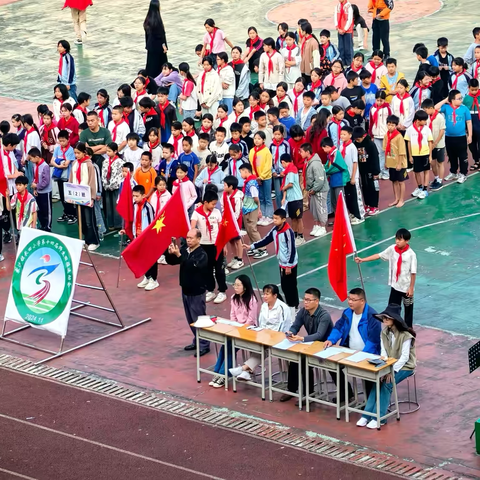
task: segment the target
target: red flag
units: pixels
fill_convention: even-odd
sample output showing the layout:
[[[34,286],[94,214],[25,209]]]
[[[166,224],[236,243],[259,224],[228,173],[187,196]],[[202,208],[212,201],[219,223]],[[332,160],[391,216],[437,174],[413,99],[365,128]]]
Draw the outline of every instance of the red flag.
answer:
[[[6,177],[4,163],[4,158],[3,160],[4,152],[2,147],[0,143],[0,195],[5,196],[7,202],[9,197],[9,193],[7,194],[7,190],[9,190],[8,185],[8,180]]]
[[[347,279],[346,256],[355,252],[356,248],[355,241],[351,227],[348,213],[344,199],[343,192],[340,192],[337,204],[331,245],[328,263],[328,275],[331,286],[341,301],[345,301],[347,297]]]
[[[190,228],[187,211],[182,197],[181,188],[178,188],[161,211],[157,215],[153,221],[124,251],[122,255],[128,266],[137,278],[145,274],[165,251],[170,243],[172,237],[185,237]]]
[[[128,172],[127,177],[124,179],[121,192],[119,196],[118,202],[116,208],[119,215],[123,218],[124,222],[124,229],[127,235],[131,239],[133,239],[133,229],[134,207],[132,195],[131,181],[130,176],[130,172]]]
[[[217,260],[225,245],[229,242],[235,238],[240,236],[240,230],[236,219],[234,213],[230,200],[227,194],[224,193],[224,210],[221,223],[219,226],[219,230],[215,244],[217,252]]]

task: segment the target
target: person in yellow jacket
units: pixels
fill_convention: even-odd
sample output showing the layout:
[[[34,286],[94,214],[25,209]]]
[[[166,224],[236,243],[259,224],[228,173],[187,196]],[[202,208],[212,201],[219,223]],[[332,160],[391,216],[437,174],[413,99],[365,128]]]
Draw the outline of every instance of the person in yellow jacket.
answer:
[[[390,46],[389,39],[390,27],[389,22],[390,14],[393,8],[394,0],[369,0],[368,12],[372,14],[373,18],[372,28],[373,32],[373,37],[372,41],[373,45],[373,50],[377,50],[380,49],[380,41],[383,45],[383,52],[386,58],[390,56]]]
[[[266,136],[263,131],[258,131],[254,136],[254,148],[250,149],[249,158],[255,177],[256,175],[259,188],[259,193],[260,209],[263,215],[257,224],[263,226],[270,225],[273,221],[273,205],[271,196],[272,188],[272,154],[265,144]]]
[[[386,100],[389,104],[392,99],[397,93],[396,88],[399,80],[405,77],[403,73],[397,71],[397,63],[396,59],[392,58],[388,58],[386,61],[387,73],[382,76],[380,80],[380,89],[385,90],[386,94]]]

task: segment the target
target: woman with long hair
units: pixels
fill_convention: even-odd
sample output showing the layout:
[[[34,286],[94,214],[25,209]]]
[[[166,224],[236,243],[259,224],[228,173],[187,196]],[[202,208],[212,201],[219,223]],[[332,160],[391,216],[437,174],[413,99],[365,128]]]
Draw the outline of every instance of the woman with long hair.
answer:
[[[321,147],[321,143],[322,139],[328,136],[326,128],[331,115],[331,113],[328,109],[320,107],[316,115],[312,120],[312,125],[307,129],[306,134],[306,139],[312,146],[313,153],[319,155],[321,160],[324,165],[327,161],[327,155]]]
[[[255,326],[257,323],[257,317],[258,303],[250,278],[244,274],[237,276],[233,285],[235,293],[231,298],[231,306],[230,319],[236,322]],[[216,364],[213,371],[223,376],[214,376],[209,385],[219,389],[225,385],[225,381],[223,377],[225,374],[225,359],[229,369],[232,365],[232,353],[231,342],[229,342],[227,355],[225,352],[225,348],[222,346],[219,352]]]
[[[159,0],[151,0],[149,7],[143,26],[144,26],[146,42],[147,58],[146,69],[149,76],[155,78],[161,73],[162,67],[168,60],[167,55],[168,50],[164,24],[160,12],[160,4]]]

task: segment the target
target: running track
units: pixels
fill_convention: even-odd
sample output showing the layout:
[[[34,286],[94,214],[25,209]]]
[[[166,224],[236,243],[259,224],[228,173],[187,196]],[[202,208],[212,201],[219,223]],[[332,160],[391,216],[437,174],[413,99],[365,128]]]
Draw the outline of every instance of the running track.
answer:
[[[345,480],[349,479],[392,480],[400,477],[363,468],[252,437],[201,423],[51,381],[0,369],[0,480],[20,479],[49,480],[59,477],[63,480],[94,479],[176,480],[223,479],[234,480],[292,478]]]

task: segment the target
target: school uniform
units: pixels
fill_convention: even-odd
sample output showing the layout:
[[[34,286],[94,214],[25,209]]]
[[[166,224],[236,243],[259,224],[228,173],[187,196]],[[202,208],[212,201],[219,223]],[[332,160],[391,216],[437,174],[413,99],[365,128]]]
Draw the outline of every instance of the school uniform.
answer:
[[[321,45],[324,51],[325,58],[331,63],[340,58],[340,54],[336,46],[329,41],[326,43]]]
[[[310,125],[311,125],[311,121],[314,116],[315,116],[317,112],[316,111],[313,107],[309,107],[307,110],[305,107],[299,110],[296,117],[296,124],[300,126],[305,132]]]
[[[291,187],[286,190],[285,195],[286,207],[289,217],[293,220],[298,220],[303,218],[303,191],[302,186],[300,183],[300,176],[296,167],[291,163],[289,163],[283,173],[284,175],[281,186],[282,188],[286,185],[291,185]],[[304,183],[303,174],[302,176],[302,184]]]
[[[442,98],[446,98],[448,95],[448,85],[450,77],[452,70],[452,65],[454,57],[453,55],[447,52],[444,58],[438,50],[434,54],[434,56],[439,65],[443,67],[448,67],[448,69],[443,69],[445,68],[440,69],[440,77],[443,83],[442,86],[442,90],[441,94]]]
[[[162,160],[163,150],[162,144],[159,142],[155,144],[151,144],[150,142],[146,142],[143,146],[143,150],[146,151],[150,152],[152,155],[152,167],[156,169]]]
[[[337,91],[341,92],[345,89],[347,88],[348,84],[344,74],[342,73],[335,75],[333,73],[329,73],[325,78],[323,82],[325,87],[329,86],[333,86]]]
[[[157,128],[160,132],[161,128],[159,114],[155,108],[151,108],[148,112],[142,114],[142,119],[145,126],[145,132],[142,138],[143,142],[146,143],[149,141],[149,133],[152,128]]]
[[[26,190],[23,196],[19,196],[18,192],[13,195],[9,201],[15,220],[15,226],[20,234],[23,227],[36,228],[36,225],[33,221],[33,214],[38,212],[38,206],[34,196]],[[0,243],[0,249],[1,247],[1,241]]]
[[[64,103],[68,103],[71,104],[72,108],[73,108],[75,104],[75,100],[71,97],[67,98],[69,99],[64,100],[60,100],[56,98],[54,98],[52,105],[54,117],[55,121],[57,122],[62,118],[61,113],[61,107]]]
[[[250,81],[250,71],[248,65],[241,60],[237,62],[232,61],[228,64],[233,68],[235,79],[235,97],[239,98],[240,100],[244,101],[248,99],[250,93],[249,89]]]
[[[133,164],[135,170],[140,166],[140,162],[143,151],[142,149],[138,147],[134,150],[133,150],[127,145],[124,150],[123,153],[123,158],[125,162],[129,162]]]
[[[353,167],[356,162],[357,166],[355,177],[355,184],[353,185],[349,182],[346,183],[345,188],[345,199],[347,207],[350,213],[358,219],[363,219],[365,215],[365,210],[362,197],[360,182],[360,174],[358,166],[358,150],[354,143],[350,140],[347,144],[342,142],[339,148],[340,152],[343,157],[348,169],[349,177],[353,178]]]
[[[264,89],[271,90],[276,90],[277,84],[284,81],[285,71],[285,65],[283,56],[275,50],[271,53],[264,52],[260,57],[259,66],[259,75],[258,79],[259,83],[264,85]]]
[[[416,128],[414,124],[408,128],[405,135],[405,140],[409,142],[412,153],[414,169],[415,173],[425,172],[430,170],[430,161],[429,163],[430,151],[429,142],[433,142],[433,137],[430,128],[426,125]]]
[[[348,126],[348,122],[346,120],[342,120],[339,122],[331,120],[327,125],[327,134],[333,142],[336,147],[338,148],[341,142],[340,135],[341,130],[344,126]]]
[[[300,67],[302,60],[301,51],[300,47],[293,44],[291,48],[286,45],[279,51],[285,61],[295,61],[295,65],[290,67],[285,66],[284,81],[288,84],[289,88],[293,88],[296,81],[302,74]]]
[[[161,212],[168,202],[172,196],[170,192],[167,190],[161,193],[161,192],[157,190],[150,196],[149,201],[154,209],[155,213],[156,217],[160,211]]]
[[[222,94],[221,103],[227,105],[228,109],[228,114],[232,113],[233,107],[233,101],[235,94],[236,87],[235,82],[235,74],[233,69],[228,63],[222,67],[218,67],[217,71],[222,89]],[[227,84],[227,88],[223,88],[223,84]]]
[[[398,94],[392,97],[390,104],[394,115],[398,116],[400,125],[403,125],[406,129],[412,125],[414,116],[416,111],[414,102],[410,94],[407,91],[403,97]]]
[[[172,104],[168,101],[163,105],[158,105],[156,109],[158,113],[159,125],[157,128],[160,128],[161,132],[161,143],[167,142],[171,135],[171,126],[174,121],[177,121],[176,110],[174,104]],[[148,133],[148,128],[146,128],[146,129]],[[156,126],[152,124],[151,126]]]
[[[410,95],[414,103],[415,111],[419,110],[424,100],[432,97],[432,92],[430,87],[426,87],[422,86],[417,82],[410,90]]]
[[[57,182],[60,199],[63,206],[63,215],[72,218],[76,217],[76,209],[73,204],[65,202],[65,196],[64,187],[65,183],[69,181],[70,174],[73,164],[76,160],[73,147],[69,146],[64,150],[59,144],[54,149],[52,161],[54,165],[59,165],[65,161],[70,161],[68,168],[62,169],[54,166],[52,174],[52,179]]]
[[[386,67],[383,63],[380,63],[377,67],[373,61],[368,61],[364,67],[364,68],[371,73],[372,77],[372,83],[376,83],[374,84],[379,88],[381,88],[381,80],[384,75],[388,75],[388,71]]]
[[[36,184],[36,193],[37,191],[36,199],[38,207],[38,218],[40,225],[40,229],[47,232],[51,232],[52,214],[52,188],[50,170],[49,166],[43,159],[34,165],[34,176],[33,180]]]
[[[217,187],[219,196],[223,192],[224,188],[223,181],[225,177],[225,174],[221,168],[217,165],[212,171],[207,167],[202,170],[199,174],[195,180],[195,185],[202,193],[202,199],[205,192],[206,185],[213,184]],[[207,179],[207,183],[203,182]]]
[[[243,188],[244,184],[244,180],[241,176],[240,169],[240,167],[243,163],[248,162],[248,157],[246,158],[242,158],[238,160],[236,160],[231,157],[230,156],[227,160],[227,171],[228,175],[234,176],[237,178],[238,182],[238,188]]]
[[[372,139],[367,135],[363,141],[355,143],[358,153],[358,167],[363,197],[366,206],[372,208],[378,208],[379,200],[379,195],[378,180],[374,180],[374,177],[380,175],[380,168],[378,151]]]
[[[224,141],[219,145],[216,141],[210,143],[209,148],[210,152],[215,154],[217,158],[218,165],[221,165],[228,154],[229,152],[229,146],[228,142]]]
[[[198,97],[195,83],[189,79],[185,78],[182,87],[181,94],[187,97],[185,100],[180,100],[180,106],[183,111],[183,118],[194,118],[197,109]]]
[[[218,127],[222,127],[226,129],[226,131],[225,140],[229,140],[231,136],[230,128],[232,123],[229,116],[227,116],[222,119],[218,118],[214,119],[212,131],[213,130],[217,131]],[[214,140],[216,139],[212,139],[212,143]]]
[[[340,56],[345,64],[347,65],[351,64],[353,57],[353,32],[354,26],[352,5],[347,0],[343,3],[337,2],[335,9],[334,19],[335,21],[335,28],[338,30],[344,30],[343,34],[338,33],[338,45]]]
[[[240,138],[241,139],[236,140],[230,139],[227,142],[228,147],[229,147],[233,144],[237,145],[241,148],[242,152],[242,157],[246,159],[248,159],[249,150],[247,145],[245,141]]]
[[[204,71],[198,78],[197,87],[198,100],[201,105],[205,104],[205,107],[202,106],[202,114],[210,113],[215,117],[218,109],[219,101],[222,99],[223,91],[219,75],[215,70],[212,69],[208,72]]]
[[[110,105],[105,105],[101,106],[97,103],[96,105],[95,103],[94,109],[97,113],[99,118],[100,126],[104,127],[106,128],[111,120],[112,120],[111,112],[112,110]]]
[[[404,182],[407,178],[407,152],[406,143],[400,131],[396,130],[393,133],[387,132],[383,141],[383,149],[385,153],[385,166],[389,171],[389,178],[391,182]],[[401,169],[396,170],[398,163],[400,163]]]
[[[259,198],[259,186],[255,175],[251,175],[244,180],[243,191],[244,196],[242,209],[243,221],[244,227],[251,242],[259,241],[261,238],[257,228],[258,216],[258,206],[254,199],[255,198]]]
[[[124,117],[128,124],[130,129],[130,133],[135,133],[139,135],[140,139],[143,139],[146,129],[141,115],[136,109],[132,109],[132,111],[127,115],[124,114]]]
[[[149,227],[155,218],[155,212],[153,206],[145,199],[139,204],[134,204],[133,229],[134,239],[141,235],[142,232]],[[156,261],[153,266],[145,273],[145,277],[157,281],[158,275],[158,264]]]
[[[458,90],[464,97],[468,94],[469,88],[469,82],[472,77],[466,70],[458,74],[454,72],[451,73],[449,81],[449,91],[454,90]]]
[[[73,110],[72,114],[78,122],[80,126],[82,123],[86,123],[87,119],[88,109],[80,106],[78,106]]]
[[[283,193],[281,190],[281,186],[283,178],[279,175],[285,170],[282,165],[280,159],[283,154],[290,154],[290,145],[286,140],[282,140],[279,144],[274,139],[269,148],[272,156],[273,161],[272,166],[272,173],[273,185],[275,193],[276,203],[277,208],[281,208],[282,204]]]
[[[34,168],[31,162],[27,160],[28,152],[33,148],[37,148],[41,151],[42,148],[39,134],[37,132],[33,126],[31,129],[25,132],[25,136],[23,140],[23,159],[26,163],[24,168],[25,170],[25,174],[29,181],[29,185],[33,180],[33,170]]]
[[[158,166],[157,171],[158,175],[164,177],[167,183],[167,190],[172,192],[173,182],[177,179],[176,174],[176,170],[179,164],[178,160],[177,160],[172,157],[171,161],[169,163],[164,159],[161,160]]]
[[[383,179],[388,179],[388,172],[385,166],[385,153],[383,149],[383,140],[387,132],[387,119],[392,113],[390,105],[385,102],[380,108],[375,103],[370,110],[369,123],[369,135],[373,138],[379,154],[381,174]]]
[[[119,147],[121,143],[126,142],[126,138],[130,131],[129,124],[122,119],[121,121],[117,123],[112,120],[108,125],[108,128],[111,134],[112,142],[115,142]],[[124,147],[118,151],[119,155],[123,153],[126,147]]]
[[[60,54],[57,81],[57,83],[62,84],[69,86],[69,94],[75,101],[77,97],[76,92],[76,74],[75,63],[74,59],[70,53],[66,52]]]
[[[480,60],[476,60],[471,66],[469,72],[469,73],[473,79],[474,78],[478,80],[480,77]]]
[[[117,156],[112,159],[108,158],[103,161],[102,168],[103,202],[103,207],[106,225],[107,228],[114,228],[118,229],[122,228],[122,218],[118,213],[116,207],[119,195],[119,188],[123,181],[122,168],[124,164],[123,160]]]

